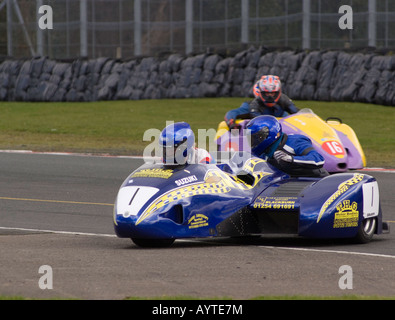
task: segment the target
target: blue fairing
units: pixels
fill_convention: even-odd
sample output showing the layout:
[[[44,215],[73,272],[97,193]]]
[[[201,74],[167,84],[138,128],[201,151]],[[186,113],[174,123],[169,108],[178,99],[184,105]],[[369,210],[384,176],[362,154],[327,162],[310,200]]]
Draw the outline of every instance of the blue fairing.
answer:
[[[339,174],[322,178],[299,178],[291,177],[271,166],[262,159],[248,157],[242,159],[238,158],[226,164],[212,165],[194,164],[181,167],[166,167],[161,164],[145,164],[132,173],[124,182],[120,188],[114,208],[114,224],[116,234],[121,237],[148,239],[162,239],[225,236],[238,236],[276,232],[298,234],[302,236],[317,238],[335,238],[354,237],[363,219],[375,218],[381,223],[381,213],[379,209],[378,188],[376,180],[372,176],[356,173]],[[379,226],[375,232],[380,233],[381,229]]]
[[[368,175],[358,174],[343,174],[333,175],[319,181],[305,189],[301,201],[299,235],[308,237],[323,238],[343,238],[352,237],[357,234],[359,226],[363,219],[363,192],[362,187],[364,183],[369,183],[376,180]]]

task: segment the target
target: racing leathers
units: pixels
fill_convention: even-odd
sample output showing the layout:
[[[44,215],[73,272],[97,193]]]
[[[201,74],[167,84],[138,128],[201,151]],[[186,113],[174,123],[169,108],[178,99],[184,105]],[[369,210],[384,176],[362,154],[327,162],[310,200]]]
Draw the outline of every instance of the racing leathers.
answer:
[[[192,147],[190,154],[189,154],[187,159],[187,163],[192,164],[210,164],[215,163],[215,161],[212,157],[209,152],[204,149],[194,147],[193,149]]]
[[[277,117],[284,117],[290,114],[297,113],[299,110],[294,104],[290,98],[282,93],[280,98],[275,106],[271,107],[266,106],[260,98],[256,98],[249,102],[244,102],[239,108],[228,111],[225,116],[225,120],[230,129],[235,128],[235,119],[251,119],[260,115],[271,115]]]
[[[288,174],[292,176],[319,177],[323,177],[328,175],[328,173],[323,167],[325,161],[322,155],[313,148],[311,140],[307,136],[296,134],[292,134],[288,135],[283,132],[281,136],[264,154],[258,156],[267,160],[271,164]]]

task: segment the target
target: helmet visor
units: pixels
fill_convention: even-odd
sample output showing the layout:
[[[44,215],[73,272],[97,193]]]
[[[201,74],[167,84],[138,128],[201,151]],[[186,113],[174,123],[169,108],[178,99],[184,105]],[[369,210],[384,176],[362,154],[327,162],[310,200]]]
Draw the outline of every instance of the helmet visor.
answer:
[[[266,103],[271,104],[275,104],[278,100],[280,95],[280,91],[276,91],[278,92],[261,92],[261,97],[263,102]]]
[[[186,163],[187,159],[187,141],[186,137],[183,141],[177,144],[173,145],[164,145],[163,148],[163,163],[167,165],[183,165]]]
[[[265,140],[266,140],[269,135],[269,129],[268,127],[264,127],[255,133],[251,134],[251,148],[253,149],[255,148],[261,143]]]

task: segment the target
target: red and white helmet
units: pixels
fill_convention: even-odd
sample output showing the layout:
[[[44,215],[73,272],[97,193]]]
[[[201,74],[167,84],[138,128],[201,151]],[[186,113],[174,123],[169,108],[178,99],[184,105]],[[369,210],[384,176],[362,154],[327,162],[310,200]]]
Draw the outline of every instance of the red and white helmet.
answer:
[[[278,76],[270,75],[266,75],[261,77],[261,78],[254,86],[253,91],[255,98],[260,98],[265,105],[269,107],[274,107],[280,98],[281,96],[281,82]]]

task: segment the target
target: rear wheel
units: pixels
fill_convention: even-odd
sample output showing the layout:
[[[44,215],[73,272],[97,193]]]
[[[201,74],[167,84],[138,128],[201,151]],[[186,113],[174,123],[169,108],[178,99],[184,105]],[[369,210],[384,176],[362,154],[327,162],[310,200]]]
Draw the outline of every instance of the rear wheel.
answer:
[[[355,239],[357,243],[366,243],[370,242],[375,232],[376,228],[377,222],[376,218],[370,218],[362,221]]]
[[[174,243],[175,239],[153,239],[135,238],[131,238],[134,243],[138,246],[146,248],[162,248],[171,246]]]

